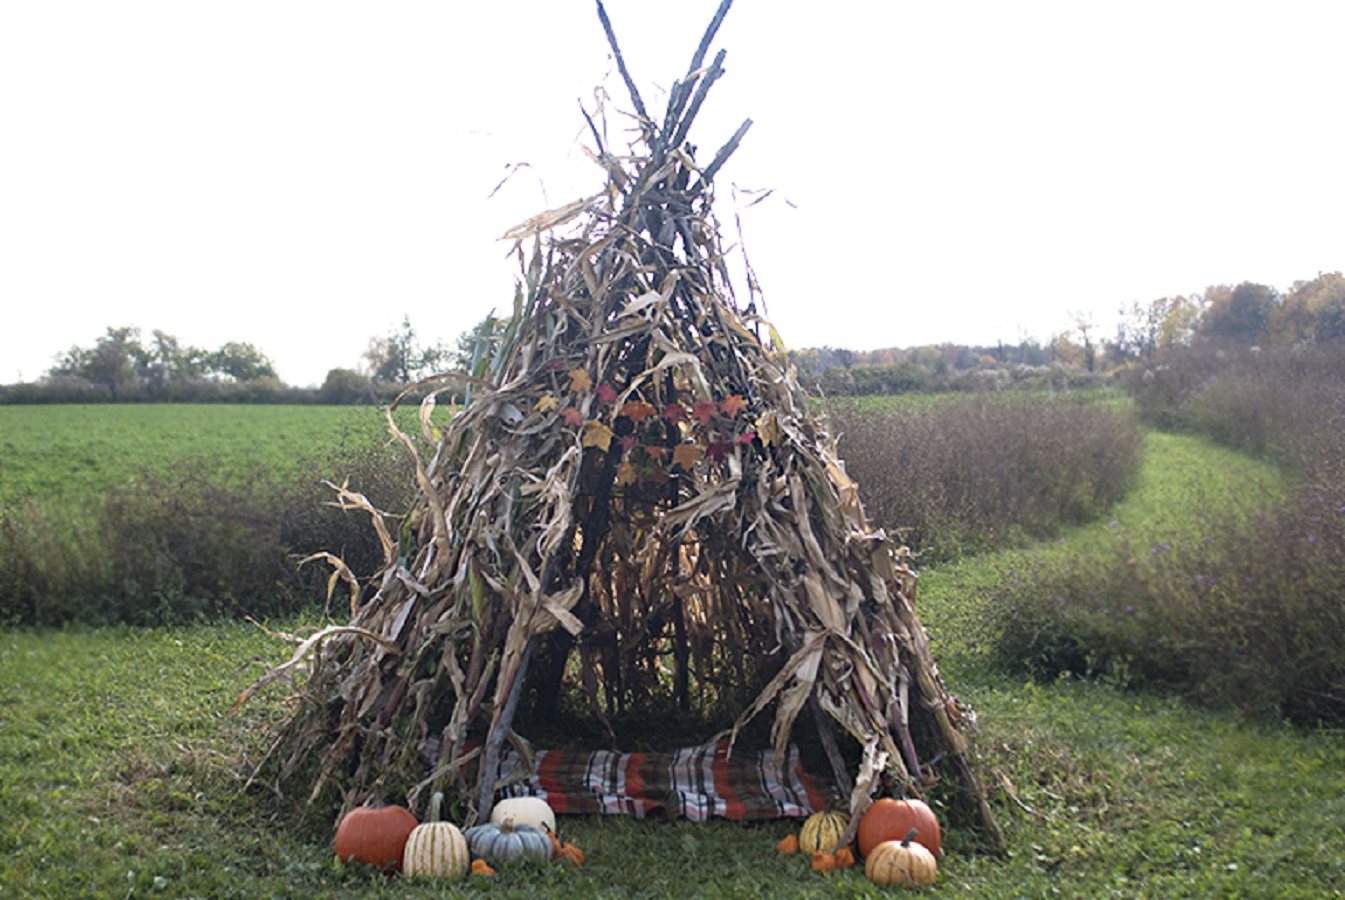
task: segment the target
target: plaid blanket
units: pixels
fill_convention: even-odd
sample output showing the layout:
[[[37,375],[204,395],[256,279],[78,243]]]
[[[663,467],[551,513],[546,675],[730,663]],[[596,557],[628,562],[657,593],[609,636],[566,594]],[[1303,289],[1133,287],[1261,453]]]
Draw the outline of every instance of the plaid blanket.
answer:
[[[776,766],[773,750],[728,753],[727,738],[716,743],[659,753],[620,753],[605,751],[544,750],[535,753],[535,770],[529,778],[505,790],[506,796],[535,796],[545,799],[558,814],[625,814],[641,818],[653,814],[702,821],[714,816],[742,822],[778,818],[803,818],[826,807],[826,800],[813,778],[803,770],[797,747],[790,744],[784,766]],[[502,754],[500,776],[510,773],[522,760],[512,749]]]

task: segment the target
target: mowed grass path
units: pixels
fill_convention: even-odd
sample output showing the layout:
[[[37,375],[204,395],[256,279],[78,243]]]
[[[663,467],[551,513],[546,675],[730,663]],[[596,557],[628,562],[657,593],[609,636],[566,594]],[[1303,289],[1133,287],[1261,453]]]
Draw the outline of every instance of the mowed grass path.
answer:
[[[867,883],[857,869],[826,877],[810,871],[805,859],[777,857],[773,844],[794,826],[642,822],[611,818],[562,819],[565,835],[589,853],[584,869],[558,864],[450,885],[417,885],[341,869],[330,860],[332,822],[295,820],[266,789],[241,794],[239,780],[267,743],[263,724],[277,711],[278,696],[265,694],[234,718],[227,711],[234,698],[261,670],[260,661],[280,662],[286,648],[249,625],[224,624],[178,630],[0,631],[0,896],[277,896],[872,897],[892,895]],[[1306,733],[1099,684],[1070,681],[1047,685],[991,673],[981,664],[975,613],[978,592],[1008,560],[999,553],[924,575],[920,605],[951,688],[976,706],[982,722],[975,738],[1010,847],[1007,857],[978,854],[970,835],[952,829],[933,896],[1014,897],[1324,897],[1345,893],[1345,740],[1339,732]],[[1067,532],[1064,539],[1020,552],[1058,553],[1093,542],[1103,548],[1125,533],[1138,542],[1183,526],[1183,508],[1236,495],[1269,470],[1190,439],[1154,436],[1141,485],[1110,521]]]

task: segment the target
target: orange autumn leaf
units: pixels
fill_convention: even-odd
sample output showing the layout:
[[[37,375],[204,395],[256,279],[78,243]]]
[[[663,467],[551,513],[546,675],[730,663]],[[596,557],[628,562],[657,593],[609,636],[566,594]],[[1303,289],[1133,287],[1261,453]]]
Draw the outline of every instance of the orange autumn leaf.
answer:
[[[706,401],[701,401],[694,404],[691,414],[693,418],[704,424],[708,424],[710,420],[716,413],[718,408],[713,403]]]
[[[652,460],[657,461],[661,459],[667,452],[665,448],[660,446],[646,446],[644,449],[648,457]]]
[[[635,467],[629,462],[624,462],[618,467],[616,475],[616,484],[623,486],[627,486],[635,483],[637,479],[637,475]]]
[[[726,397],[722,402],[720,408],[723,413],[731,418],[736,418],[736,416],[747,408],[747,403],[740,394],[736,394]]]
[[[566,842],[559,853],[569,859],[574,866],[578,867],[583,865],[586,860],[586,855],[581,849],[574,845]]]
[[[609,450],[614,433],[602,423],[596,420],[589,420],[584,423],[581,438],[581,445],[586,448],[595,447],[605,452]]]
[[[584,368],[576,368],[567,372],[570,379],[570,392],[584,392],[589,390],[592,386],[592,380]]]
[[[797,835],[791,833],[779,842],[775,848],[777,852],[786,855],[790,855],[799,852],[799,843]]]
[[[657,411],[651,404],[641,401],[632,401],[624,404],[619,411],[619,415],[625,416],[631,419],[634,423],[639,423],[658,414]]]
[[[673,463],[676,465],[681,465],[684,469],[689,471],[701,456],[703,452],[701,448],[697,445],[687,443],[678,445],[673,452]]]
[[[471,873],[474,875],[481,875],[490,876],[496,874],[494,869],[489,866],[483,859],[476,859],[471,864]]]

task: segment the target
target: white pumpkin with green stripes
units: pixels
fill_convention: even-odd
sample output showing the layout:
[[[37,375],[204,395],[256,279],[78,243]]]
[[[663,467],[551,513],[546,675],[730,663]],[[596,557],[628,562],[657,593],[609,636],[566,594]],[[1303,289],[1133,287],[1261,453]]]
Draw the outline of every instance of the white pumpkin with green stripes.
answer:
[[[440,791],[432,796],[428,819],[412,830],[404,848],[402,869],[405,875],[412,876],[446,878],[456,878],[466,873],[470,864],[470,855],[467,842],[461,830],[451,823],[439,820],[444,796]]]

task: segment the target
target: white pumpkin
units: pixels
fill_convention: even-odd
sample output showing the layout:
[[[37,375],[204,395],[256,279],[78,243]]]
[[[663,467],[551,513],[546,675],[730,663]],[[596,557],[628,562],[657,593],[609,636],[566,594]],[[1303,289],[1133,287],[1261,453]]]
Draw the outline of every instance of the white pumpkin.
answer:
[[[440,791],[433,795],[428,819],[414,828],[407,840],[404,850],[402,870],[407,876],[454,878],[465,874],[470,863],[470,855],[464,834],[453,824],[439,820],[444,797]]]
[[[494,805],[489,822],[502,825],[511,820],[515,825],[532,825],[552,834],[556,834],[556,823],[554,811],[543,799],[535,797],[515,797],[501,800]]]

